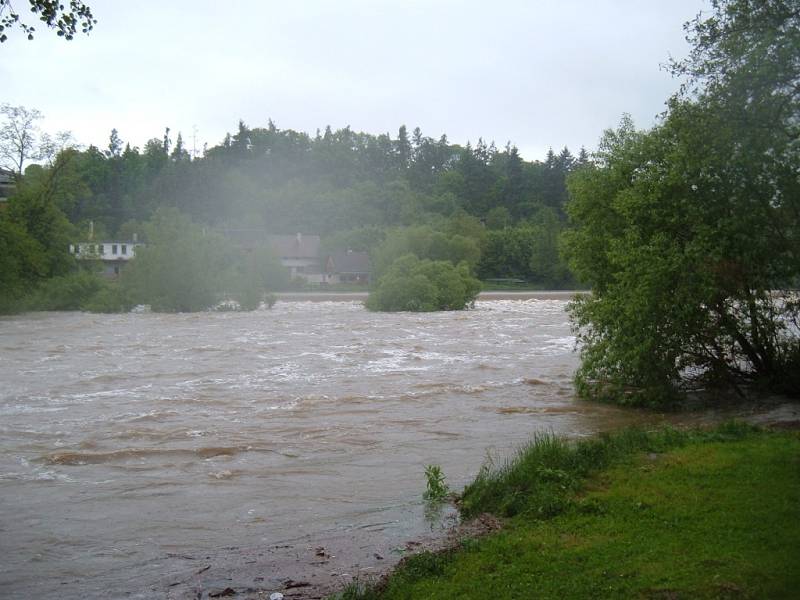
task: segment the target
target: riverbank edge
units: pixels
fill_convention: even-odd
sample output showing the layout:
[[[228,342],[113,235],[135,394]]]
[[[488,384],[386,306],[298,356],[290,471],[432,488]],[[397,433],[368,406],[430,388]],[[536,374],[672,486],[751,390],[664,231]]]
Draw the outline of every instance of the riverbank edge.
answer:
[[[368,600],[417,597],[434,598],[463,597],[514,597],[521,589],[533,592],[525,579],[533,566],[525,563],[533,546],[543,545],[541,564],[549,564],[551,574],[562,580],[578,566],[553,549],[562,543],[570,524],[578,524],[584,538],[608,533],[607,522],[611,513],[602,494],[641,471],[673,470],[665,476],[668,483],[699,466],[723,444],[730,455],[715,472],[723,481],[730,478],[731,463],[746,464],[747,451],[780,439],[791,446],[792,467],[800,463],[800,421],[776,423],[766,429],[736,421],[709,428],[678,429],[669,427],[654,431],[627,429],[570,444],[564,436],[540,435],[508,462],[497,469],[483,467],[474,482],[468,485],[457,500],[463,516],[493,525],[476,531],[477,536],[452,534],[440,548],[427,549],[403,559],[393,570],[372,581],[355,581],[329,598],[333,600]],[[552,597],[579,592],[599,597],[619,595],[654,598],[711,597],[757,597],[765,584],[758,580],[750,590],[745,582],[726,572],[720,580],[721,565],[698,556],[708,584],[700,587],[669,572],[669,564],[663,566],[664,574],[651,575],[649,580],[668,579],[670,584],[637,590],[635,576],[625,572],[637,567],[610,560],[608,570],[618,572],[623,584],[604,588],[607,573],[593,582],[591,573],[583,578],[584,589],[577,590],[559,582]],[[749,475],[716,492],[734,498],[742,507],[758,502],[767,481],[757,481],[763,474],[755,464]],[[769,528],[767,520],[755,514],[748,531],[780,539],[780,526]],[[658,557],[664,550],[646,538],[639,548],[627,549],[631,554]],[[800,568],[789,571],[792,581],[772,582],[771,592],[797,589]],[[659,510],[683,512],[682,519],[695,518],[680,499],[670,498]],[[800,477],[797,468],[781,482],[792,487],[788,500],[800,493]],[[638,518],[636,512],[653,508],[645,500],[634,504],[634,518],[620,523],[624,536]],[[785,526],[800,545],[800,526],[796,515]],[[692,560],[697,548],[689,543],[681,560]],[[494,588],[486,588],[486,571],[497,574]],[[549,597],[541,579],[537,583],[537,597]],[[779,458],[776,450],[765,449],[767,462]],[[710,539],[725,539],[725,531],[710,531]],[[800,567],[800,559],[793,559],[792,567]],[[695,513],[711,509],[702,504]],[[773,484],[771,494],[782,493]],[[658,571],[658,561],[649,564]]]
[[[553,290],[549,291],[483,291],[478,294],[476,302],[503,300],[556,300],[567,301],[571,300],[577,295],[586,294],[590,292],[578,290]],[[365,301],[369,295],[368,291],[350,292],[333,292],[315,291],[313,292],[280,292],[275,294],[276,299],[283,302],[330,302]]]

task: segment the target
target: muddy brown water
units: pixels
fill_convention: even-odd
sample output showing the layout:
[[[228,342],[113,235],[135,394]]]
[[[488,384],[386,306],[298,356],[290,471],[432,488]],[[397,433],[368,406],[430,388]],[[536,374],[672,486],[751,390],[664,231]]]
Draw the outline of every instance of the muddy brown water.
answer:
[[[635,422],[667,419],[574,400],[571,380],[577,361],[563,297],[484,299],[466,313],[378,314],[366,312],[358,301],[280,302],[271,310],[241,313],[91,315],[79,313],[42,313],[0,318],[0,598],[118,598],[206,597],[214,584],[278,589],[285,573],[263,572],[265,560],[296,562],[294,578],[316,569],[334,578],[396,560],[407,541],[442,527],[453,514],[426,519],[422,498],[425,464],[440,463],[453,489],[465,485],[488,456],[497,461],[541,430],[581,436]],[[317,546],[338,543],[351,572],[324,557],[311,567]],[[704,413],[690,419],[711,421],[720,415]],[[247,564],[261,564],[261,571],[248,570]]]

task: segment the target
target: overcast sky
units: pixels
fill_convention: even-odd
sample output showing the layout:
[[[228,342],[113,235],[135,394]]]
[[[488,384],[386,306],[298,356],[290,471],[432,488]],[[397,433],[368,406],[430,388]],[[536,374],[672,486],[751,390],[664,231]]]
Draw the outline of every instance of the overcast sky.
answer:
[[[482,137],[501,146],[510,140],[527,160],[542,159],[549,146],[594,149],[603,130],[616,125],[623,112],[631,113],[638,127],[651,126],[678,84],[660,65],[689,51],[681,25],[709,6],[704,0],[582,0],[542,1],[371,0],[299,1],[139,0],[135,1],[87,0],[98,21],[94,32],[68,42],[41,28],[31,43],[17,30],[0,48],[0,102],[40,109],[45,116],[42,126],[46,131],[71,130],[80,143],[107,147],[109,131],[117,127],[123,140],[139,146],[171,127],[173,140],[180,130],[190,150],[195,127],[197,149],[216,144],[243,119],[250,127],[265,126],[269,117],[279,126],[313,133],[327,125],[395,136],[401,123],[436,138],[445,132],[451,141],[462,144]],[[24,9],[25,0],[14,1]]]

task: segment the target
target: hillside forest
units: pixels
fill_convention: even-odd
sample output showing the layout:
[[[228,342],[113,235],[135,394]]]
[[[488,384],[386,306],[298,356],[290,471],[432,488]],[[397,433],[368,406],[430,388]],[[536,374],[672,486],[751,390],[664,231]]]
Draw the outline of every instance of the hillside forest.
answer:
[[[17,183],[0,216],[0,244],[3,250],[1,310],[88,308],[102,309],[108,298],[99,303],[88,301],[100,288],[108,296],[107,284],[79,270],[68,249],[71,242],[93,239],[156,241],[178,245],[178,231],[200,243],[224,247],[225,276],[211,275],[210,279],[227,284],[225,290],[194,286],[210,293],[237,292],[235,282],[248,280],[246,257],[239,256],[227,233],[254,229],[273,234],[320,234],[325,251],[348,250],[370,252],[376,282],[397,257],[410,253],[423,260],[465,263],[472,276],[485,280],[511,279],[539,287],[570,287],[576,285],[558,251],[558,237],[565,227],[566,177],[591,163],[585,148],[575,155],[566,147],[557,153],[551,150],[544,161],[525,161],[511,143],[499,150],[494,143],[454,144],[445,135],[435,138],[401,126],[395,135],[377,135],[327,127],[313,135],[279,127],[270,120],[265,127],[250,127],[243,122],[219,144],[201,152],[190,151],[181,133],[174,134],[169,128],[140,148],[127,143],[112,129],[107,147],[77,148],[66,133],[51,137],[39,131],[39,111],[3,105],[5,150],[14,139],[8,125],[28,124],[28,142],[15,144],[11,168]],[[131,304],[147,284],[132,265],[118,285]],[[151,302],[169,310],[196,309],[211,296],[204,292],[202,300],[186,298]],[[271,292],[298,284],[276,274],[273,263],[265,259],[265,268],[272,274],[264,284]],[[173,281],[179,270],[192,270],[190,252],[162,278]],[[109,310],[122,301],[115,289]]]

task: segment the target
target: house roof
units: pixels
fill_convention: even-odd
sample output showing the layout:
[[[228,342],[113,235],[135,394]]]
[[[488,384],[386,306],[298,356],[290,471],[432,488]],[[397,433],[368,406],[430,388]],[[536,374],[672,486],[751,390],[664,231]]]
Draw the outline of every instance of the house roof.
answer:
[[[267,243],[279,257],[288,258],[298,258],[315,259],[319,258],[320,236],[303,234],[299,233],[290,235],[284,235],[268,234],[264,229],[254,228],[240,228],[236,229],[224,229],[220,230],[227,238],[236,243],[245,246],[252,246]]]
[[[304,235],[299,233],[294,235],[270,235],[266,236],[266,240],[275,253],[280,257],[293,258],[303,258],[314,259],[319,258],[320,236],[316,235]]]
[[[146,244],[140,241],[122,240],[112,240],[108,241],[102,240],[91,240],[87,241],[83,241],[75,242],[75,245],[83,246],[88,245],[112,245],[114,244],[132,246],[145,246]]]
[[[250,228],[228,229],[220,229],[221,233],[233,242],[244,245],[258,244],[266,241],[267,235],[263,229]]]
[[[331,255],[333,263],[333,271],[339,273],[370,273],[370,263],[368,254],[363,252],[342,252]]]

